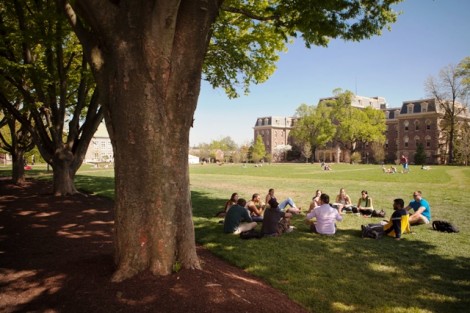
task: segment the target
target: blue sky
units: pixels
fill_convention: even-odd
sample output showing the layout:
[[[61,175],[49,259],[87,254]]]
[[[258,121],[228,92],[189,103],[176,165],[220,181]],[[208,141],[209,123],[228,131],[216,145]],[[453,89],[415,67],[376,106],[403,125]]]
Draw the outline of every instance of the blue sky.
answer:
[[[440,70],[450,64],[457,64],[464,58],[470,55],[470,0],[406,0],[395,7],[395,11],[403,11],[390,31],[384,30],[382,36],[359,42],[331,41],[327,48],[319,47],[306,48],[300,39],[290,46],[288,52],[281,55],[274,74],[266,83],[251,86],[251,92],[236,99],[229,99],[221,89],[214,89],[207,83],[203,83],[195,116],[195,122],[190,134],[190,146],[217,140],[229,136],[238,144],[250,143],[253,139],[253,127],[258,116],[293,116],[299,104],[316,105],[320,98],[331,96],[334,88],[352,91],[362,96],[378,96],[385,97],[389,107],[398,107],[405,101],[426,98],[424,83],[429,76],[437,76]]]

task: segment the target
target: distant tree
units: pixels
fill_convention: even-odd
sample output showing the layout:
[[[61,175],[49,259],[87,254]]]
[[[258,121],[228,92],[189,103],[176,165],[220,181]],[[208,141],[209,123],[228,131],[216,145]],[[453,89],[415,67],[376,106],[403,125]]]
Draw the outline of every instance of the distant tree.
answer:
[[[241,162],[245,162],[245,163],[249,161],[249,156],[250,146],[245,144],[239,148]]]
[[[416,152],[414,156],[414,160],[415,164],[420,165],[424,165],[426,160],[426,156],[424,148],[424,145],[421,143],[420,142],[417,146],[417,148]]]
[[[287,145],[281,144],[282,145],[277,145],[273,150],[274,156],[277,161],[285,161],[286,159],[287,152],[292,150],[292,146],[291,145]]]
[[[352,153],[351,158],[351,163],[361,163],[362,159],[362,157],[361,153],[356,151],[357,152]]]
[[[457,75],[462,78],[462,83],[464,86],[466,90],[466,99],[468,99],[468,95],[470,91],[470,56],[465,58],[458,64],[457,71]]]
[[[12,183],[20,185],[26,181],[24,165],[26,163],[25,156],[26,153],[34,148],[34,143],[30,132],[20,123],[4,108],[3,113],[0,113],[0,148],[9,153],[12,157]]]
[[[305,160],[307,164],[309,160],[312,155],[312,150],[310,142],[306,142],[302,144],[301,154],[305,159]]]
[[[255,163],[259,162],[264,158],[266,154],[265,146],[262,138],[259,134],[256,139],[255,143],[253,146],[252,155],[252,159]]]
[[[270,165],[272,163],[273,157],[271,153],[267,153],[265,156],[266,163],[267,161]]]
[[[455,145],[456,151],[456,158],[458,163],[462,164],[466,165],[466,166],[470,164],[470,127],[469,123],[466,123],[462,125],[462,129],[459,133],[459,138],[456,142],[456,147]]]
[[[31,136],[45,161],[53,167],[53,194],[58,195],[72,194],[78,192],[74,183],[76,172],[82,164],[89,144],[104,115],[104,110],[100,104],[94,80],[79,43],[58,5],[60,1],[26,0],[2,1],[0,14],[0,105],[11,113],[14,117]]]
[[[372,156],[376,162],[381,163],[384,161],[385,157],[385,152],[384,148],[383,143],[374,141],[371,145]]]
[[[425,84],[426,92],[432,97],[436,99],[439,111],[443,112],[444,116],[440,126],[442,130],[442,134],[446,137],[447,147],[446,146],[447,156],[447,163],[451,165],[454,161],[454,149],[457,136],[458,124],[466,110],[466,106],[465,104],[468,88],[463,82],[464,77],[455,65],[449,65],[440,70],[438,77],[429,77]]]
[[[333,124],[331,114],[332,110],[326,103],[321,103],[317,106],[309,106],[305,104],[300,105],[295,114],[298,119],[293,128],[290,134],[298,144],[302,147],[305,143],[309,143],[312,149],[312,154],[315,158],[315,152],[317,148],[324,146],[333,139],[337,128]]]

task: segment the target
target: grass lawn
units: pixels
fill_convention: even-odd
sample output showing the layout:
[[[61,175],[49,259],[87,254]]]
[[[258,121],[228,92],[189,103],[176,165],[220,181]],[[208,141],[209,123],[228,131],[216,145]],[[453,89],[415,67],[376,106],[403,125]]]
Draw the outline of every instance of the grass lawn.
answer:
[[[191,165],[190,173],[196,240],[215,254],[261,278],[313,312],[468,312],[470,305],[470,203],[467,199],[470,187],[470,167],[433,166],[428,172],[412,165],[409,174],[384,174],[379,165],[363,165],[333,164],[333,171],[321,171],[319,164],[277,164],[261,166],[222,165]],[[237,192],[248,200],[254,192],[261,193],[263,200],[269,188],[275,188],[277,198],[281,200],[288,196],[293,198],[298,205],[306,209],[316,189],[320,189],[334,198],[342,186],[354,201],[358,200],[361,190],[366,189],[372,198],[376,209],[384,209],[390,218],[393,199],[401,197],[408,203],[414,190],[422,190],[424,198],[430,202],[433,219],[445,219],[453,222],[461,231],[456,234],[440,233],[432,230],[430,225],[412,227],[414,234],[406,234],[400,242],[388,237],[378,240],[360,238],[360,225],[381,220],[347,214],[339,225],[337,235],[328,237],[309,233],[303,215],[294,218],[295,231],[278,238],[267,238],[244,241],[235,236],[222,234],[222,226],[214,216],[233,192]],[[112,197],[114,193],[113,173],[111,169],[93,169],[83,165],[76,179],[77,187]],[[35,167],[28,175],[51,176],[42,169]],[[8,171],[0,167],[0,176],[8,175]]]

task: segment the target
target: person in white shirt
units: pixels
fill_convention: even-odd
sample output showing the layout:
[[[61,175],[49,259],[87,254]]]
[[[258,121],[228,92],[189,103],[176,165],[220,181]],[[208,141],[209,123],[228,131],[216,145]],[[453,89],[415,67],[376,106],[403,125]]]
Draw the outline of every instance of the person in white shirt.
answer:
[[[321,194],[320,199],[321,205],[315,208],[309,213],[307,214],[306,219],[309,221],[315,217],[317,221],[311,224],[311,231],[320,234],[331,235],[335,234],[336,230],[336,221],[342,221],[343,219],[342,215],[338,211],[338,210],[330,206],[329,202],[330,200],[328,194]]]

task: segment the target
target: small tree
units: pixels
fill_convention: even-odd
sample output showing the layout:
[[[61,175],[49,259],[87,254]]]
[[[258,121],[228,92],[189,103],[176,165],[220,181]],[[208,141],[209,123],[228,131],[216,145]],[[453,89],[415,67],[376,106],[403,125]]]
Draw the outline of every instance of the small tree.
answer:
[[[361,163],[362,157],[360,152],[354,152],[353,154],[352,152],[351,159],[351,163]]]
[[[465,72],[462,71],[462,66],[458,67],[454,65],[448,65],[439,72],[438,78],[431,77],[430,76],[426,82],[425,87],[429,95],[436,99],[439,110],[443,112],[444,116],[441,126],[442,130],[441,132],[446,138],[447,162],[451,165],[454,161],[454,147],[456,143],[459,120],[465,115],[466,109],[465,105],[464,105],[468,90],[468,87],[465,83]]]
[[[253,145],[252,158],[253,162],[257,163],[259,162],[265,157],[266,153],[265,147],[261,136],[259,135],[258,134],[255,144]]]
[[[382,143],[378,142],[373,142],[371,145],[372,156],[376,162],[381,163],[384,161],[385,157],[385,151]]]
[[[455,152],[456,160],[457,162],[464,165],[468,166],[470,159],[470,126],[468,123],[463,125],[462,129],[459,135],[459,140],[457,140],[455,148],[456,148],[456,154]]]
[[[304,158],[305,156],[305,161],[307,164],[309,160],[312,155],[312,148],[310,143],[308,142],[306,142],[302,144],[302,149],[301,153]]]
[[[425,155],[424,147],[422,143],[417,144],[417,148],[416,152],[414,156],[414,160],[415,164],[417,164],[421,165],[425,164],[426,158],[426,153]]]

